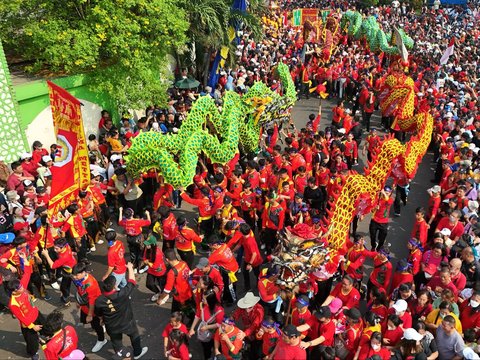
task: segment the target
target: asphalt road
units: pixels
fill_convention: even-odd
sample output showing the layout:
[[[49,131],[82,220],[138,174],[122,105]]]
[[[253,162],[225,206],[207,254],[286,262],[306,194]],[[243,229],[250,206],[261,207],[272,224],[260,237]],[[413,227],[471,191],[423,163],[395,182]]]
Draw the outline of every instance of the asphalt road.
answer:
[[[160,308],[149,301],[152,294],[145,286],[146,274],[137,275],[138,288],[133,294],[132,299],[135,315],[142,338],[142,346],[148,346],[149,350],[143,359],[163,359],[163,340],[161,333],[169,320],[170,308],[170,301]],[[408,251],[406,245],[414,220],[416,207],[426,205],[428,197],[426,191],[431,185],[430,180],[432,176],[431,154],[427,154],[421,164],[416,177],[412,183],[407,205],[403,208],[401,217],[392,219],[387,241],[391,243],[394,256],[393,262],[407,256]],[[36,303],[42,313],[46,315],[58,307],[63,311],[67,323],[74,325],[77,330],[80,342],[78,347],[85,352],[90,359],[110,359],[114,353],[110,342],[99,352],[95,354],[89,353],[97,338],[89,325],[85,327],[79,323],[79,311],[74,304],[64,309],[60,303],[60,293],[48,286],[47,290],[53,299],[47,302],[39,299]],[[0,359],[17,359],[26,357],[24,340],[20,332],[19,322],[9,314],[0,314]],[[298,101],[293,111],[293,119],[298,128],[304,127],[310,113],[316,113],[318,109],[319,99],[304,99]],[[97,278],[101,278],[106,269],[106,244],[97,246],[96,252],[90,254],[89,258],[92,262],[92,272]],[[331,109],[334,102],[323,100],[323,117],[319,128],[322,129],[331,122]],[[190,350],[192,354],[192,359],[201,359],[201,348],[196,341],[191,341]],[[182,213],[191,218],[197,213],[189,204],[183,203],[183,209],[176,211],[176,214]],[[369,216],[359,226],[359,232],[368,232]],[[375,115],[372,119],[373,126],[379,127],[379,117]],[[130,345],[128,338],[124,337],[124,345]],[[371,268],[371,263],[368,259],[366,265]],[[360,162],[359,170],[364,167]]]

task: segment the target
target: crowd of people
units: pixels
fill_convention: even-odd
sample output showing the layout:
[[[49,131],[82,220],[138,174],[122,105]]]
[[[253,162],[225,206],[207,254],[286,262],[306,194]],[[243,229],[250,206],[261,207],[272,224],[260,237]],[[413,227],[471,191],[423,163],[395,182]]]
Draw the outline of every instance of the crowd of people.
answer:
[[[58,214],[47,215],[52,178],[50,170],[58,150],[54,144],[47,151],[39,141],[33,142],[31,151],[9,166],[0,163],[0,259],[0,304],[19,320],[28,356],[38,360],[40,346],[47,359],[81,359],[90,349],[81,349],[75,328],[64,323],[62,311],[41,314],[34,301],[50,301],[56,295],[65,308],[73,301],[79,306],[81,323],[90,324],[98,339],[90,352],[100,352],[110,338],[116,358],[219,359],[430,359],[479,359],[480,313],[480,232],[478,190],[480,179],[480,117],[478,97],[478,26],[477,5],[440,9],[424,8],[420,14],[406,5],[378,7],[360,10],[375,17],[385,31],[399,25],[416,41],[410,53],[408,75],[415,79],[416,111],[429,111],[435,119],[431,148],[434,155],[434,167],[428,203],[416,205],[415,216],[401,212],[409,200],[410,179],[398,173],[399,164],[394,164],[395,180],[381,189],[369,223],[369,235],[356,231],[366,215],[360,208],[352,223],[350,242],[335,276],[327,280],[312,274],[295,289],[285,289],[277,281],[282,276],[270,260],[278,249],[278,232],[302,223],[317,237],[323,237],[322,220],[328,216],[329,204],[362,159],[375,160],[386,133],[392,131],[401,141],[409,137],[392,127],[393,118],[382,116],[380,128],[373,127],[372,114],[378,111],[378,95],[394,58],[371,52],[364,42],[341,34],[328,62],[324,60],[321,46],[284,22],[284,13],[303,2],[285,2],[264,19],[265,38],[256,42],[246,28],[240,35],[235,69],[222,69],[216,89],[205,87],[201,93],[172,89],[167,109],[152,105],[136,123],[126,113],[116,125],[107,111],[102,111],[98,133],[88,136],[92,184],[78,193],[78,199]],[[288,63],[300,97],[320,96],[322,83],[335,105],[331,113],[310,114],[303,127],[271,125],[260,139],[260,154],[239,154],[226,165],[212,164],[201,154],[192,186],[173,188],[154,170],[135,180],[127,173],[123,156],[138,132],[177,133],[197,96],[212,96],[220,109],[226,89],[243,93],[256,81],[263,81],[279,93],[283,90],[273,71],[278,62]],[[135,290],[136,275],[143,274],[153,303],[162,305],[171,300],[171,319],[162,334],[164,354],[147,353],[136,324],[130,297]],[[393,265],[388,232],[391,216],[411,216],[411,238],[406,244],[409,256]],[[108,248],[105,273],[92,272],[89,255],[104,243]],[[305,7],[347,10],[356,6],[347,2],[333,3],[305,0]],[[436,65],[452,38],[455,42],[455,52],[445,66]],[[183,202],[198,207],[195,220],[180,211]],[[129,336],[132,348],[123,346],[122,334]],[[201,344],[202,353],[191,353],[195,341]],[[364,264],[373,261],[373,270],[367,275]]]

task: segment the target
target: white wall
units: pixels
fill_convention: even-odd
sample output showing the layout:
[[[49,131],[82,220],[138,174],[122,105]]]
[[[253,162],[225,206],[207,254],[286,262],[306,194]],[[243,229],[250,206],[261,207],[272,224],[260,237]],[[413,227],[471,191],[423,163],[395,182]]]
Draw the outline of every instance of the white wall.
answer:
[[[27,137],[30,149],[32,144],[35,140],[39,140],[44,146],[48,150],[51,144],[54,144],[56,141],[54,133],[52,115],[50,105],[37,115],[37,116],[26,129],[26,137]],[[82,106],[82,115],[86,139],[88,140],[88,136],[93,133],[97,135],[98,129],[98,122],[101,116],[100,113],[103,108],[94,103],[81,99],[78,100],[85,106]]]

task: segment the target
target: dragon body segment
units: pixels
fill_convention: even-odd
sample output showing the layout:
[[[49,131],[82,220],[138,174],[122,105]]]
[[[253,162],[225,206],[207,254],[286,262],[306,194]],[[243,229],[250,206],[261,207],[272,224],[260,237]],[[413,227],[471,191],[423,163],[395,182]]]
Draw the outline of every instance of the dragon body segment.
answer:
[[[290,119],[290,111],[296,99],[295,86],[289,72],[288,66],[284,64],[279,64],[277,69],[278,75],[283,86],[284,96],[273,91],[263,83],[257,82],[242,96],[232,91],[227,91],[223,98],[223,108],[220,113],[213,99],[209,96],[203,96],[197,100],[177,133],[164,135],[158,132],[147,132],[139,134],[133,141],[127,157],[127,169],[133,176],[137,177],[142,173],[154,168],[162,174],[166,182],[175,187],[182,186],[187,186],[192,183],[199,155],[202,151],[214,163],[224,164],[231,160],[241,147],[245,152],[257,151],[261,128],[274,122],[282,122]]]

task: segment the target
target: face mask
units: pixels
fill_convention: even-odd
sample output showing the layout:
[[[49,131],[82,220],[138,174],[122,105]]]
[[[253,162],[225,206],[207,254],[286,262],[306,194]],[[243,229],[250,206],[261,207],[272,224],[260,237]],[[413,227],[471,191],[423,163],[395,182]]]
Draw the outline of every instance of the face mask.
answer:
[[[450,216],[449,218],[450,222],[455,222],[456,218],[454,216]]]
[[[376,351],[380,350],[381,346],[380,344],[371,344],[372,349],[375,351]]]
[[[480,304],[480,303],[474,300],[470,300],[470,306],[473,308],[475,308],[479,306]]]
[[[108,241],[108,245],[109,247],[113,246],[114,242],[115,241]]]
[[[74,279],[72,280],[76,287],[77,286],[79,287],[82,286],[83,282],[86,278],[86,276],[81,279],[79,280]]]

